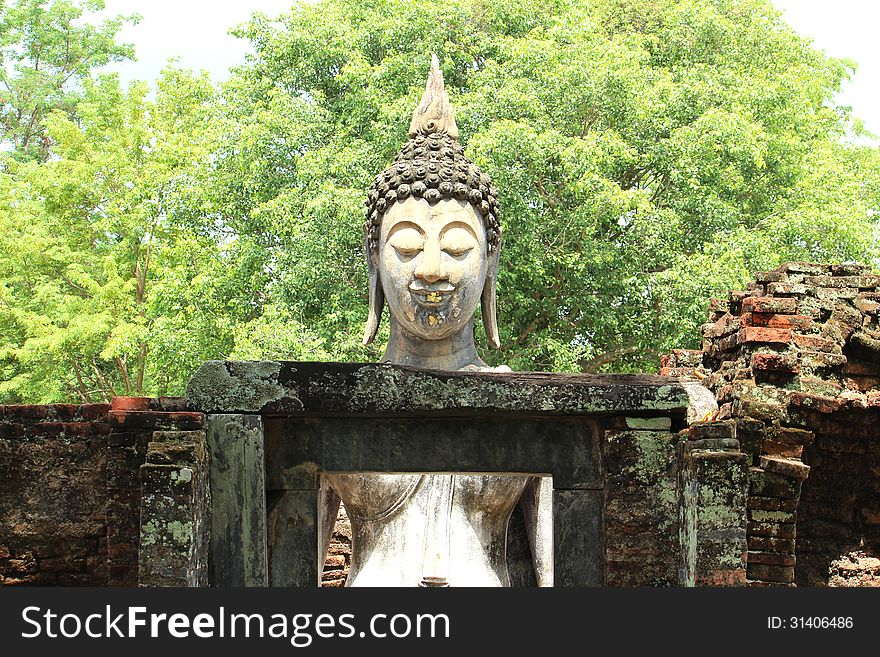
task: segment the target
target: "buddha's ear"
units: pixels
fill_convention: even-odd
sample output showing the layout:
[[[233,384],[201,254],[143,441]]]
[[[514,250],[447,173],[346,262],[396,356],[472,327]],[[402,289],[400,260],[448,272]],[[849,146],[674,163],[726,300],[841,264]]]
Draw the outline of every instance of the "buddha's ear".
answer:
[[[489,253],[486,279],[481,298],[481,309],[484,329],[486,333],[489,346],[496,349],[500,348],[500,342],[497,324],[496,297],[496,287],[501,243]]]
[[[378,260],[378,253],[370,249],[367,243],[367,258],[369,277],[369,312],[362,343],[365,346],[370,344],[376,336],[384,306],[384,293],[379,275]]]

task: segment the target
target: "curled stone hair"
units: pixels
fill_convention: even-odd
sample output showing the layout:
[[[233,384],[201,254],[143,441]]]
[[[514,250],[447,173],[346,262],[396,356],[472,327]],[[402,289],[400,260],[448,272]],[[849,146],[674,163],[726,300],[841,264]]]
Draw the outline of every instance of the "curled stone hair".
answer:
[[[497,192],[488,175],[464,155],[464,148],[457,142],[458,132],[453,113],[444,88],[443,74],[434,55],[424,95],[413,116],[409,131],[409,139],[399,152],[392,165],[377,176],[368,190],[366,205],[365,240],[369,254],[378,251],[380,225],[384,213],[397,201],[403,201],[410,197],[426,199],[431,205],[443,199],[455,199],[468,202],[478,211],[483,220],[490,254],[498,248],[501,238]]]

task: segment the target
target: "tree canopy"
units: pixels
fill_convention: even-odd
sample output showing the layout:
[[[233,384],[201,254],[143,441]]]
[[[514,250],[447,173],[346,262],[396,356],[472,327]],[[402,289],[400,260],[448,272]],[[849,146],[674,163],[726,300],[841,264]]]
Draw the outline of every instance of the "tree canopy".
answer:
[[[481,354],[487,362],[528,370],[587,371],[653,371],[662,352],[696,345],[708,298],[744,284],[753,272],[791,259],[879,262],[880,149],[856,138],[859,125],[833,99],[854,64],[825,56],[788,27],[767,0],[439,0],[402,3],[385,0],[326,0],[297,6],[277,19],[258,14],[236,30],[255,50],[219,89],[205,77],[169,67],[158,81],[154,99],[143,84],[122,91],[117,80],[84,67],[71,90],[78,102],[67,106],[48,91],[40,108],[47,149],[42,157],[15,140],[0,173],[0,401],[96,400],[114,394],[180,394],[194,367],[207,358],[379,359],[384,339],[365,349],[359,341],[367,311],[367,284],[361,228],[365,190],[405,141],[410,115],[420,97],[432,53],[438,54],[467,155],[491,175],[499,191],[504,238],[498,296],[502,349]],[[21,52],[20,37],[6,31],[3,46]],[[103,44],[107,58],[126,54],[112,40]],[[25,5],[77,8],[57,0]]]

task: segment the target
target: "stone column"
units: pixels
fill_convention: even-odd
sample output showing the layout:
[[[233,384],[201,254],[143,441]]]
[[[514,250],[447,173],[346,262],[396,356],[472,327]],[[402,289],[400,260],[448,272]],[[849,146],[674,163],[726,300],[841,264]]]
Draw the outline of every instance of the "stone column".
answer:
[[[230,414],[209,414],[206,421],[212,508],[209,572],[210,585],[226,587],[249,586],[266,586],[268,582],[267,551],[266,501],[263,422],[260,415]]]
[[[748,492],[750,457],[739,450],[739,442],[732,437],[732,423],[696,423],[689,428],[689,439],[681,444],[680,499],[680,536],[682,559],[678,584],[686,586],[742,586],[746,584],[746,500]]]
[[[208,586],[207,550],[210,503],[208,484],[208,466],[204,431],[156,431],[147,449],[146,462],[140,469],[141,486],[140,529],[140,541],[138,579],[139,586],[184,586],[193,587]]]

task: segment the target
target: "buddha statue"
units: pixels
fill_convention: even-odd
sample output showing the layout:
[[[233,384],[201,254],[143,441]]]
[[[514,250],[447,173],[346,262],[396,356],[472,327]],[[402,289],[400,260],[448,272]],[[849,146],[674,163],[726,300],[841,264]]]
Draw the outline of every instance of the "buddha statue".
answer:
[[[363,344],[374,340],[386,302],[390,312],[390,335],[383,362],[439,370],[489,370],[475,349],[473,316],[479,303],[489,345],[498,348],[495,287],[501,243],[497,193],[488,176],[465,156],[437,60],[434,56],[423,98],[412,118],[408,140],[391,166],[377,177],[368,192],[365,237],[370,282],[369,313]],[[325,474],[326,482],[345,505],[352,526],[353,550],[347,586],[509,586],[506,553],[508,523],[516,503],[521,502],[538,585],[552,585],[552,560],[549,480],[527,475],[435,474],[371,474]]]

